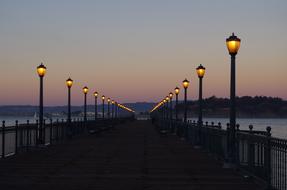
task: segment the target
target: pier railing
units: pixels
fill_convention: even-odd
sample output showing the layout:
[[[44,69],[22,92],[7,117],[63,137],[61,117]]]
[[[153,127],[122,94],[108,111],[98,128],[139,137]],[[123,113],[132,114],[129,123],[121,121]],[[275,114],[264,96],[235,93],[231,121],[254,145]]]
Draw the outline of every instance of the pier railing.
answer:
[[[52,120],[44,120],[43,130],[44,136],[43,143],[39,144],[39,124],[37,120],[32,124],[28,119],[26,123],[20,123],[17,121],[15,121],[15,125],[11,126],[7,126],[4,120],[1,125],[2,125],[0,129],[0,158],[4,158],[21,152],[29,151],[34,149],[41,148],[54,144],[57,144],[74,137],[84,133],[95,133],[110,129],[116,124],[124,122],[132,118],[126,117],[122,118],[104,119],[91,120],[87,120],[86,122],[82,119],[73,119],[70,123],[63,119],[60,120],[58,119],[54,121]]]
[[[271,135],[271,127],[267,127],[265,131],[258,131],[254,130],[252,125],[249,126],[249,130],[240,130],[240,126],[236,125],[236,134],[235,167],[245,172],[250,176],[255,176],[263,179],[266,183],[267,189],[287,190],[287,140],[273,137]],[[229,160],[230,146],[230,128],[228,124],[224,129],[220,123],[216,124],[207,122],[202,124],[201,125],[194,121],[185,123],[181,121],[169,120],[155,120],[156,125],[161,133],[173,133],[185,139],[195,147],[200,148],[224,163],[228,165]]]

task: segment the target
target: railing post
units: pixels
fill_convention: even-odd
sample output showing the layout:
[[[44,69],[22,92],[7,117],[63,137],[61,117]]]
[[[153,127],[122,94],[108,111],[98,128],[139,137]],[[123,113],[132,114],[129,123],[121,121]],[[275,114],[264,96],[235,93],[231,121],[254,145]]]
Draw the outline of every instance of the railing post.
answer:
[[[5,121],[2,121],[2,159],[5,158]]]
[[[205,150],[207,150],[208,152],[209,144],[210,137],[209,134],[208,123],[206,120],[205,125],[205,130],[206,128],[205,133],[206,138],[204,139],[206,139],[204,143],[206,144],[204,145],[205,147],[204,146]]]
[[[59,140],[59,132],[58,119],[56,121],[56,138],[55,136],[57,143]]]
[[[218,129],[221,129],[222,127],[220,121],[218,124]]]
[[[190,121],[188,121],[184,124],[186,125],[185,128],[186,128],[185,133],[185,138],[188,142],[189,137],[188,133],[189,135],[189,132],[190,129],[189,128],[190,126],[189,125]]]
[[[30,124],[29,120],[27,120],[26,127],[26,151],[28,151],[29,147],[28,149],[29,145],[29,122]]]
[[[248,166],[251,171],[253,171],[254,167],[254,155],[255,157],[254,150],[254,143],[252,142],[253,138],[253,125],[249,125],[249,131],[250,135],[248,139],[248,158],[247,156],[248,160]]]
[[[230,158],[230,125],[231,124],[227,123],[226,134],[226,161],[229,162],[231,161],[229,160]]]
[[[84,119],[82,119],[81,124],[81,133],[84,133],[85,126],[85,122]]]
[[[195,146],[197,148],[200,146],[199,141],[199,127],[198,122],[197,122],[194,120],[192,125],[191,126],[193,127],[192,132],[193,136],[192,134],[192,138],[193,146]]]
[[[72,136],[75,136],[76,134],[76,126],[77,128],[76,124],[77,126],[76,118],[73,118],[71,123],[72,127]]]
[[[44,118],[43,122],[43,126],[42,131],[43,129],[42,133],[43,137],[42,136],[43,139],[44,140],[42,141],[44,146],[46,143],[46,121]]]
[[[266,142],[265,157],[266,163],[265,161],[266,176],[267,184],[267,188],[268,190],[272,189],[271,180],[272,169],[271,168],[271,128],[269,125],[266,129],[267,132],[266,137]]]
[[[15,123],[15,154],[17,154],[18,150],[18,120],[16,120]]]
[[[63,119],[64,122],[63,123],[65,127],[65,139],[69,139],[71,137],[70,133],[71,135],[71,128],[70,130],[71,126],[71,121],[70,123],[67,119]]]
[[[75,121],[74,126],[74,135],[76,136],[78,133],[79,123],[79,119],[77,118],[75,118],[75,119],[74,123]]]
[[[50,145],[52,145],[53,129],[53,122],[51,118],[50,120]]]
[[[65,132],[64,119],[62,119],[61,122],[61,139],[64,140],[65,138]]]
[[[239,150],[240,152],[239,148],[240,144],[239,134],[240,128],[239,130],[240,126],[239,124],[236,124],[236,131],[235,135],[236,133],[235,146],[235,150],[236,148],[235,153],[235,161],[237,165],[238,168],[240,165],[240,155]]]
[[[36,124],[35,135],[35,141],[37,147],[38,144],[38,128],[39,124],[38,120],[36,120]]]
[[[75,135],[77,135],[81,132],[79,131],[80,127],[80,120],[81,119],[77,118],[77,123],[76,128],[75,132],[76,130]]]
[[[222,126],[220,122],[218,124],[218,139],[217,144],[218,142],[217,151],[218,155],[223,158],[224,158],[223,151],[222,153],[223,148],[222,143],[222,133],[221,132]]]

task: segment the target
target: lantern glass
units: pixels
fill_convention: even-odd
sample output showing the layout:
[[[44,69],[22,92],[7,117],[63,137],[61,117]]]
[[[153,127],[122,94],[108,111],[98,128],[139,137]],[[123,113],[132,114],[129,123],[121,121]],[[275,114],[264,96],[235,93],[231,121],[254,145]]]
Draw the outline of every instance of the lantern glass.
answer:
[[[226,45],[230,55],[236,55],[240,47],[241,41],[238,37],[237,39],[237,35],[236,37],[233,32],[232,35],[228,38],[226,40]]]
[[[201,65],[196,68],[197,74],[199,78],[203,78],[205,73],[205,67],[204,67]]]
[[[40,77],[44,77],[44,76],[46,73],[46,67],[41,63],[37,68],[37,72]]]
[[[182,84],[183,84],[183,86],[185,89],[188,88],[189,84],[189,81],[186,79],[185,79]]]
[[[177,86],[174,90],[176,95],[178,95],[180,90]]]
[[[83,93],[86,94],[87,94],[89,89],[87,89],[89,88],[85,86],[83,89]]]
[[[73,84],[73,80],[70,78],[69,77],[66,81],[66,84],[68,88],[71,88]]]

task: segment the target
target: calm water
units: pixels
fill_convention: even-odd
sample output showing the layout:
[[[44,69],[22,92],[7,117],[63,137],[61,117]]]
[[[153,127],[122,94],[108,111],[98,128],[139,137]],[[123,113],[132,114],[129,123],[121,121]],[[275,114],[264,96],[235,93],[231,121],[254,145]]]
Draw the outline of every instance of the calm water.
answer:
[[[236,120],[238,121],[236,122],[240,125],[240,129],[245,130],[249,130],[249,126],[250,124],[253,125],[253,130],[259,130],[266,131],[266,127],[269,126],[273,129],[271,130],[272,136],[282,138],[287,139],[287,119],[269,119],[271,118],[266,119],[262,118],[258,119],[250,118],[240,118]],[[226,124],[229,123],[229,118],[204,118],[203,121],[206,122],[214,122],[216,125],[219,121],[221,123],[223,128],[226,128]],[[197,120],[197,118],[190,118],[190,120]]]
[[[15,125],[15,121],[18,120],[19,124],[23,124],[27,123],[27,120],[29,120],[29,123],[36,123],[37,118],[26,116],[28,117],[22,116],[23,117],[7,116],[0,116],[0,119],[1,123],[4,119],[5,123],[5,126],[13,126]],[[56,119],[66,119],[61,117],[60,117],[51,118],[54,120],[52,121],[56,121]],[[46,121],[47,122],[49,122],[47,118]],[[2,126],[2,123],[1,124]]]

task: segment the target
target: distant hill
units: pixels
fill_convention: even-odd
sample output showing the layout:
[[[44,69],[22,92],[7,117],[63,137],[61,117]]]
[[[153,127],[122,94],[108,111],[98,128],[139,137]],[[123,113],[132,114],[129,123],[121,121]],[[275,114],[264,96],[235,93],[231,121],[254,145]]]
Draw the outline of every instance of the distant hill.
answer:
[[[237,107],[237,117],[256,118],[287,118],[287,101],[280,98],[273,97],[257,96],[253,97],[248,96],[236,97]],[[220,98],[213,96],[203,100],[203,113],[205,117],[229,117],[229,99],[225,98]],[[38,106],[23,105],[15,106],[0,106],[0,116],[33,116],[38,110]],[[137,102],[135,103],[125,103],[124,105],[133,109],[138,113],[148,113],[156,103],[150,102]],[[55,114],[66,115],[67,111],[67,106],[53,106],[49,107],[44,107],[44,114]],[[196,117],[198,113],[198,104],[197,100],[193,101],[188,100],[188,115]],[[76,116],[83,112],[83,106],[72,106],[71,108],[72,114]],[[178,106],[179,114],[183,114],[184,107],[183,102],[179,102]],[[94,112],[94,105],[87,105],[87,112]],[[101,112],[102,108],[101,103],[98,108],[98,111]]]
[[[237,117],[256,118],[287,118],[287,101],[280,98],[275,97],[257,96],[253,97],[249,96],[245,96],[241,97],[237,97],[236,100]],[[218,98],[213,96],[203,100],[203,114],[207,117],[229,117],[229,99],[225,98]],[[189,115],[193,116],[197,116],[198,110],[199,109],[198,105],[198,101],[188,101],[188,107]],[[182,103],[178,105],[178,109],[183,113],[184,107]]]

